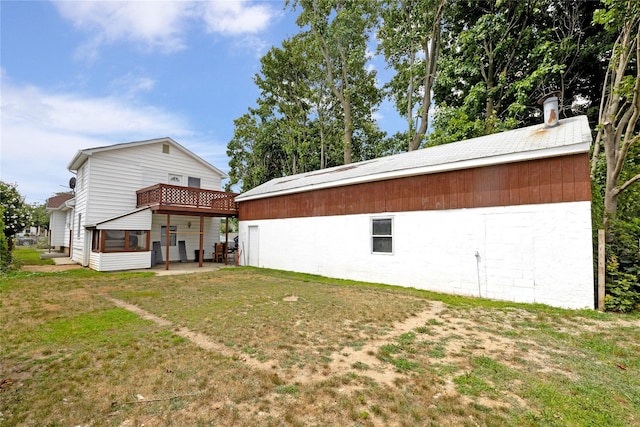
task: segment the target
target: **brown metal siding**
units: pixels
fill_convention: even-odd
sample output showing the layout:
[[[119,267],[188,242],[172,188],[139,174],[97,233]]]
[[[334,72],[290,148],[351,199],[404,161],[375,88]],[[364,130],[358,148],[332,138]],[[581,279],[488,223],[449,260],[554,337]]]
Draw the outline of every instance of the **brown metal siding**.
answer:
[[[467,208],[580,201],[592,200],[588,164],[588,153],[567,156],[423,175],[309,191],[301,193],[239,202],[239,220],[249,220],[392,212]]]

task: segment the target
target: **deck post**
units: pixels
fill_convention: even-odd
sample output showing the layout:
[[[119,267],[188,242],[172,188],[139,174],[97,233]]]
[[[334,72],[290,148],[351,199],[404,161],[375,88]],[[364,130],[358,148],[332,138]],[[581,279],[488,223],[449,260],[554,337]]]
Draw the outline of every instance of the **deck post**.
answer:
[[[200,217],[200,223],[199,244],[199,267],[203,267],[203,258],[204,254],[203,249],[204,224],[204,217],[202,214]]]
[[[166,250],[165,265],[165,269],[169,271],[169,259],[170,239],[170,214],[167,214],[166,237]]]
[[[228,243],[229,229],[228,230],[229,225],[229,218],[227,215],[226,220],[225,230],[226,234],[225,239],[226,253],[224,254],[225,264],[226,265],[228,265],[229,241]]]

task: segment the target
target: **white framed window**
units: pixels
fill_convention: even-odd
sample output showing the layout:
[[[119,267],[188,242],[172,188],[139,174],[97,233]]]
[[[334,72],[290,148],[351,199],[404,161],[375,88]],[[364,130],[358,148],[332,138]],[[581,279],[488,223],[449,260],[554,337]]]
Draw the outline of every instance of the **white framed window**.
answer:
[[[168,177],[168,183],[171,185],[182,185],[183,178],[182,175],[173,174],[169,174]]]
[[[372,253],[378,253],[393,254],[393,217],[375,217],[371,219],[371,247]]]

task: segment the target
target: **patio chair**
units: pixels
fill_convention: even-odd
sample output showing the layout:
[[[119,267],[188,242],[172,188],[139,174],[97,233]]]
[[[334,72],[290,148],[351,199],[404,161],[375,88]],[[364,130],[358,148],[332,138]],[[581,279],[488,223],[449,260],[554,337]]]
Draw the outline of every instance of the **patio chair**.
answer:
[[[214,257],[214,262],[224,262],[224,255],[225,257],[224,250],[224,245],[221,243],[217,243],[215,244]]]

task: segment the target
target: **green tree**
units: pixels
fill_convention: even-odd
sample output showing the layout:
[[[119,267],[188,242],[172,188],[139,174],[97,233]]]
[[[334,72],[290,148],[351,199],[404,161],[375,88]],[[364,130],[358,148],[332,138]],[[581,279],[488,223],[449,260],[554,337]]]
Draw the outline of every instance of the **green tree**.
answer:
[[[323,25],[315,21],[315,30],[304,31],[284,41],[281,46],[271,48],[261,59],[261,70],[253,79],[260,91],[255,107],[251,107],[246,114],[234,121],[234,135],[227,147],[231,167],[227,189],[239,183],[243,192],[273,178],[339,165],[346,161],[367,159],[386,151],[383,132],[378,128],[372,116],[381,99],[381,92],[374,85],[375,72],[365,70],[366,48],[365,20],[357,18],[349,8],[327,19],[325,32],[333,35],[326,40],[316,34]],[[353,32],[360,35],[353,40],[337,40],[338,34],[348,35],[348,23],[354,23]],[[333,10],[330,2],[322,2],[323,11]],[[330,73],[339,77],[335,79],[329,77]],[[306,6],[320,7],[315,3]],[[345,145],[345,134],[349,142]],[[355,2],[359,6],[365,2]]]
[[[380,47],[388,64],[395,69],[396,73],[386,87],[395,103],[397,111],[406,119],[408,128],[406,134],[408,151],[418,149],[427,131],[432,89],[436,76],[436,71],[439,54],[443,11],[445,6],[445,0],[388,0],[383,3],[382,15],[383,23],[378,32]]]
[[[367,45],[371,33],[375,27],[379,13],[376,0],[297,0],[293,2],[294,9],[298,4],[303,9],[297,20],[299,27],[310,27],[310,33],[315,41],[315,47],[322,57],[322,69],[326,84],[339,104],[340,108],[339,116],[342,120],[343,126],[342,142],[343,144],[344,164],[351,163],[354,158],[362,158],[365,151],[363,144],[380,142],[379,133],[372,118],[373,113],[381,101],[381,93],[375,86],[375,70],[367,70],[366,65],[368,60]],[[360,132],[360,138],[354,138],[355,132]],[[371,135],[374,141],[368,141]]]
[[[619,34],[611,52],[601,99],[597,134],[592,157],[592,175],[594,175],[600,158],[604,155],[605,170],[603,227],[607,230],[609,221],[616,218],[619,195],[640,179],[640,173],[622,179],[628,155],[637,145],[640,138],[640,4],[633,0],[606,0],[604,8],[595,15],[595,22],[604,25],[606,30]]]
[[[278,130],[271,118],[271,113],[264,109],[254,109],[250,108],[248,112],[234,121],[234,135],[227,147],[227,154],[230,159],[229,163],[230,169],[229,175],[230,179],[226,186],[227,191],[232,191],[233,185],[240,184],[240,191],[246,191],[272,179],[282,176],[282,172],[285,168],[285,156],[277,134]]]
[[[31,212],[30,206],[25,203],[23,198],[17,190],[17,185],[11,184],[0,181],[0,203],[3,209],[4,234],[8,242],[9,251],[13,249],[13,238],[19,232],[32,225]]]
[[[305,171],[309,169],[309,159],[311,152],[311,141],[308,130],[311,108],[310,102],[311,92],[310,72],[311,68],[307,59],[305,46],[307,42],[303,35],[298,35],[284,41],[281,47],[273,47],[261,59],[261,72],[255,76],[254,80],[261,92],[261,96],[258,100],[258,104],[265,110],[271,113],[270,120],[280,128],[278,133],[282,138],[281,143],[285,156],[283,174],[287,175]]]
[[[8,242],[7,238],[5,234],[4,215],[4,207],[0,204],[0,273],[7,271],[12,260],[11,253],[9,249]]]
[[[597,112],[594,108],[598,100],[606,64],[603,60],[611,43],[611,38],[603,34],[601,26],[591,24],[591,18],[599,3],[574,0],[537,0],[524,2],[515,0],[493,0],[489,1],[459,1],[452,3],[445,16],[442,49],[434,91],[434,97],[440,113],[435,115],[434,134],[430,139],[430,144],[450,142],[449,133],[469,138],[506,129],[540,123],[541,109],[537,101],[552,92],[560,98],[561,116],[589,113],[591,122],[595,123]]]
[[[31,205],[30,208],[31,209],[32,225],[41,229],[48,229],[49,225],[49,215],[46,210],[46,207],[43,203],[38,205]]]

